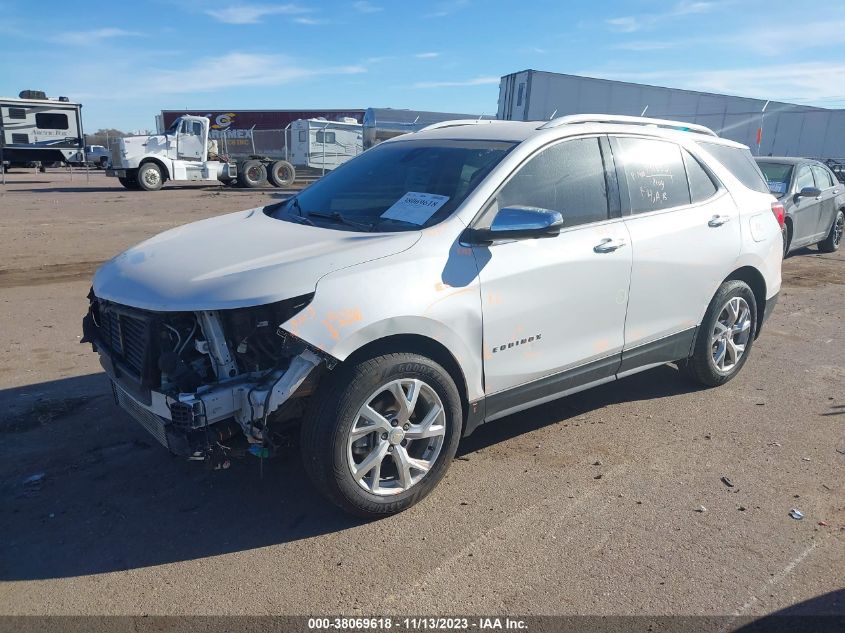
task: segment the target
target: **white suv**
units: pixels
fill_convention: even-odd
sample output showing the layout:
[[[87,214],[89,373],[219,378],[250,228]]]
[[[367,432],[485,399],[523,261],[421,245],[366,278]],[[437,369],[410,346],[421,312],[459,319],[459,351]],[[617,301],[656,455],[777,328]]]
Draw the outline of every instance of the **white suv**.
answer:
[[[401,511],[423,498],[445,474],[459,441],[479,425],[529,407],[668,362],[675,362],[697,382],[714,387],[732,379],[748,359],[753,342],[776,302],[781,282],[783,208],[771,195],[747,148],[720,138],[704,127],[653,119],[580,114],[547,122],[451,121],[384,142],[347,163],[283,203],[213,218],[165,232],[113,258],[96,272],[84,328],[112,382],[116,401],[174,453],[219,463],[239,454],[271,455],[285,426],[300,423],[303,461],[317,488],[338,505],[358,515],[378,516]]]

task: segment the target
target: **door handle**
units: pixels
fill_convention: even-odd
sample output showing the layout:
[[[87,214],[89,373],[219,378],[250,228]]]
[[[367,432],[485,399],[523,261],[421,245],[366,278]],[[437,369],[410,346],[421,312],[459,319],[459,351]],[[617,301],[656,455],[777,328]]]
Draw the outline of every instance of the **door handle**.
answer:
[[[615,240],[611,238],[603,238],[600,243],[593,248],[594,252],[602,254],[613,252],[626,245],[626,240]]]
[[[731,217],[729,216],[715,215],[708,221],[708,226],[713,227],[711,228],[719,227],[725,224],[730,221]]]

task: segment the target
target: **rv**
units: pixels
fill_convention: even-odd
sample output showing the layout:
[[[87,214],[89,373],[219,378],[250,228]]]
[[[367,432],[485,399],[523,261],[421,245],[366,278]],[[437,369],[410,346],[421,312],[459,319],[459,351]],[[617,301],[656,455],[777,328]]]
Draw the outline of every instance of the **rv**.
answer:
[[[399,135],[415,132],[435,123],[452,120],[483,119],[495,119],[495,117],[486,115],[449,113],[386,108],[369,108],[364,112],[363,125],[364,149],[368,149],[381,142]]]
[[[338,121],[329,121],[323,118],[301,119],[291,122],[288,140],[289,160],[295,167],[306,167],[323,170],[331,170],[363,151],[362,138],[362,125],[353,118],[345,117]]]
[[[21,92],[18,98],[0,98],[0,161],[5,169],[9,164],[22,165],[34,163],[47,164],[57,162],[64,162],[82,150],[84,146],[80,104],[70,102],[65,96],[50,100],[44,92],[27,90]]]

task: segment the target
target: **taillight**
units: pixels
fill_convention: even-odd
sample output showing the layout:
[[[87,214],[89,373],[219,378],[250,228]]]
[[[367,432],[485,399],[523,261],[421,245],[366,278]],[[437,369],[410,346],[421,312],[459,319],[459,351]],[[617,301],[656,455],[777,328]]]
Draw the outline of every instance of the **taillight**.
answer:
[[[785,209],[782,203],[776,201],[771,203],[771,208],[778,222],[780,227],[783,228],[785,223]]]

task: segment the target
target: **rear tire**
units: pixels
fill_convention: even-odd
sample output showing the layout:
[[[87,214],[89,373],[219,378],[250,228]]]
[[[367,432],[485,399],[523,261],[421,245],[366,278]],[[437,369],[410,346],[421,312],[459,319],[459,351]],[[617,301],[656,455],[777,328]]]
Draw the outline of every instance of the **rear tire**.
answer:
[[[248,160],[239,167],[238,174],[238,181],[240,185],[246,188],[257,188],[263,186],[267,179],[267,171],[265,166],[258,160]]]
[[[161,189],[164,181],[161,170],[157,164],[152,162],[149,162],[142,165],[138,170],[136,180],[139,188],[145,191],[156,191]]]
[[[757,320],[757,307],[754,293],[744,281],[730,280],[721,285],[711,301],[697,334],[693,352],[683,365],[689,377],[694,381],[704,386],[715,387],[726,383],[739,373],[749,356],[756,332]]]
[[[827,253],[835,252],[839,249],[845,229],[845,212],[840,209],[837,213],[830,231],[826,239],[818,243],[818,247],[819,251]]]
[[[268,174],[268,178],[271,184],[277,187],[282,188],[290,187],[295,180],[295,167],[290,163],[283,160],[278,160],[271,164]]]
[[[346,367],[341,367],[326,376],[318,392],[313,398],[301,431],[301,447],[304,466],[313,483],[324,496],[348,513],[367,518],[379,518],[403,511],[424,498],[443,477],[455,454],[461,434],[462,420],[461,400],[454,382],[446,370],[430,359],[416,354],[395,353],[381,356]]]

